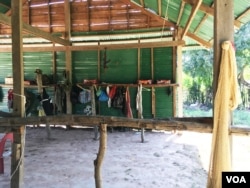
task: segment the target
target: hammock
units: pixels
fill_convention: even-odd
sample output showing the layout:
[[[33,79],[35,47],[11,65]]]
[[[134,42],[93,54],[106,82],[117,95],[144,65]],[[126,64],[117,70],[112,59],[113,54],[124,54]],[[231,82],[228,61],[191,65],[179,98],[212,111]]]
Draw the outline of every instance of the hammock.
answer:
[[[212,144],[208,177],[207,186],[209,188],[220,188],[222,184],[221,177],[222,179],[222,171],[231,171],[231,153],[229,133],[230,114],[230,110],[234,110],[238,104],[238,94],[237,71],[234,48],[229,40],[222,43],[222,51],[220,69],[217,92],[216,92],[214,104],[214,122]]]

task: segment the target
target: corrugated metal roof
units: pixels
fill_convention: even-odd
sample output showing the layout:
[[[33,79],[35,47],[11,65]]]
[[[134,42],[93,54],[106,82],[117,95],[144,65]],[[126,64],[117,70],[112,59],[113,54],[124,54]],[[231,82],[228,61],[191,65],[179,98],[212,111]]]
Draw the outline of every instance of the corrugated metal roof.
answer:
[[[86,1],[70,1],[72,8],[71,13],[72,15],[71,20],[72,24],[71,28],[72,36],[71,41],[74,42],[85,41],[83,42],[100,41],[133,40],[135,39],[160,38],[163,36],[173,36],[174,32],[169,29],[172,27],[180,27],[185,28],[191,14],[193,5],[191,0],[163,0],[159,1],[155,0],[113,0],[107,1],[95,0],[89,0],[87,4]],[[29,3],[23,1],[25,6],[23,10],[26,11],[28,5],[31,12],[31,16],[36,19],[30,21],[31,25],[45,31],[59,34],[59,36],[65,32],[64,17],[65,12],[60,10],[64,8],[63,4],[64,0],[55,0],[51,3],[40,1],[29,0]],[[185,38],[186,46],[200,45],[192,35],[204,40],[207,44],[213,42],[213,12],[214,0],[203,0],[202,3],[190,25],[187,36]],[[234,14],[236,26],[243,25],[250,21],[250,5],[249,0],[234,0]],[[8,16],[11,16],[11,5],[9,0],[0,0],[0,11]],[[8,38],[9,27],[1,27],[1,39],[0,44],[11,44]],[[27,43],[48,43],[45,39],[28,38],[24,40]],[[51,20],[44,14],[51,10]],[[25,18],[27,18],[27,13],[25,12]],[[101,11],[94,11],[95,8]],[[87,15],[90,10],[91,14]],[[61,11],[57,15],[57,11]],[[105,13],[109,15],[101,15]],[[47,10],[47,7],[52,8]],[[59,18],[63,20],[58,21]],[[167,22],[169,25],[165,26]]]

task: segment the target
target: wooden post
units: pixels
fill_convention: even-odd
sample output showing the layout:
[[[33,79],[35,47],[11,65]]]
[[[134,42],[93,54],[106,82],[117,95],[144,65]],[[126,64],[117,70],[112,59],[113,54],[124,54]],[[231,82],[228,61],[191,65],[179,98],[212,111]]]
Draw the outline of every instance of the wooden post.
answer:
[[[137,54],[137,82],[141,77],[141,67],[140,69],[141,65],[141,49],[139,46],[138,48],[137,51],[138,49]],[[139,38],[138,43],[140,43],[140,39]]]
[[[176,47],[177,49],[177,62],[176,79],[176,83],[178,83],[179,87],[177,89],[177,108],[178,110],[176,115],[178,116],[176,117],[183,117],[183,94],[182,89],[183,91],[182,84],[182,73],[183,69],[182,62],[182,46],[180,45]],[[177,35],[177,40],[181,38],[182,29],[180,28],[178,28]],[[175,89],[175,88],[176,87],[172,88]],[[175,48],[174,46],[173,48]]]
[[[12,14],[11,18],[12,36],[12,58],[13,80],[14,102],[13,111],[13,115],[19,117],[24,117],[25,112],[23,79],[24,81],[23,64],[23,53],[22,30],[22,1],[11,0],[11,6]],[[24,146],[24,142],[25,138],[24,131],[25,127],[21,125],[21,127],[13,129],[14,135],[14,140],[12,146],[11,169],[11,188],[19,188],[22,182],[23,178],[23,166]]]
[[[214,78],[213,83],[214,95],[215,97],[218,87],[219,76],[221,63],[222,45],[223,41],[229,41],[234,42],[234,10],[233,6],[234,2],[230,0],[215,0],[214,23]],[[220,159],[220,163],[224,165],[217,166],[218,162],[214,160],[219,158],[217,156],[221,156],[220,149],[217,148],[228,148],[228,143],[224,142],[228,141],[226,135],[230,133],[224,133],[218,136],[217,129],[226,127],[226,126],[230,127],[230,119],[226,124],[225,122],[218,125],[214,123],[213,133],[212,146],[210,164],[208,175],[207,188],[217,188],[221,187],[222,176],[221,172],[225,170],[229,172],[231,167],[229,166],[228,161],[231,160],[229,153],[223,153],[223,160]],[[228,111],[229,115],[229,120],[231,115],[229,109]],[[217,122],[217,119],[214,119],[214,122]],[[216,112],[219,113],[224,113],[222,112]],[[220,139],[217,138],[220,137]],[[229,99],[224,99],[227,100]]]
[[[95,180],[96,188],[102,188],[102,184],[101,169],[104,157],[106,151],[107,143],[107,124],[101,124],[100,127],[100,139],[99,150],[97,156],[97,157],[94,161],[95,172],[94,177],[95,175]]]
[[[16,129],[15,128],[13,132],[14,140],[12,146],[11,165],[11,188],[20,188],[23,180],[23,172],[24,160],[23,162],[24,156],[24,150],[25,132],[25,126],[21,126]]]
[[[95,94],[95,90],[94,86],[91,86],[91,109],[92,113],[91,114],[92,116],[96,116],[96,107]],[[99,130],[97,125],[95,126],[94,127],[94,140],[98,140],[99,136],[98,133],[99,135]]]
[[[152,110],[151,108],[152,112],[152,117],[155,118],[156,112],[156,105],[155,101],[156,103],[155,98],[155,87],[152,86],[151,90],[151,94],[152,106]]]
[[[71,36],[71,9],[71,5],[69,0],[65,0],[64,4],[65,20],[65,38],[66,40],[70,40]],[[66,63],[66,70],[67,78],[66,78],[68,83],[66,84],[71,84],[72,82],[72,55],[71,51],[69,47],[66,47],[65,55]],[[66,114],[72,114],[72,104],[70,98],[70,88],[68,88],[68,89],[66,92]],[[69,126],[71,125],[67,125],[67,128],[71,127]]]
[[[222,42],[229,40],[233,42],[234,40],[234,22],[233,1],[229,0],[217,0],[215,1],[214,22],[214,80],[213,84],[214,92],[214,97],[217,89],[218,79],[218,78],[220,70],[220,66],[221,54],[222,51],[221,46]]]

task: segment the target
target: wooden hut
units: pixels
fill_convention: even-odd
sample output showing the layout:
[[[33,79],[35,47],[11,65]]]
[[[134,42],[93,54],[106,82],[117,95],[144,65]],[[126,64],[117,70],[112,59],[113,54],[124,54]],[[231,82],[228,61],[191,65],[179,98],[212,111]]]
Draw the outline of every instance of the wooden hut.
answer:
[[[0,103],[2,117],[0,123],[1,132],[14,131],[14,143],[12,161],[12,170],[15,170],[22,155],[23,131],[25,125],[38,123],[55,124],[64,123],[70,126],[76,124],[86,124],[90,126],[98,126],[103,124],[141,128],[162,129],[170,130],[175,129],[181,129],[212,132],[212,118],[182,118],[182,94],[181,89],[182,51],[203,48],[214,48],[215,53],[214,68],[214,90],[216,91],[219,72],[221,48],[221,42],[225,40],[233,40],[234,28],[239,28],[250,20],[249,4],[248,0],[235,1],[227,0],[220,1],[206,0],[177,0],[173,1],[151,0],[32,0],[10,1],[0,0],[0,63],[1,67],[0,76],[1,87],[4,98]],[[50,96],[54,97],[56,92],[62,89],[65,97],[60,100],[63,104],[52,116],[40,117],[36,115],[25,117],[27,104],[24,98],[26,90],[35,95],[40,95],[36,78],[37,70],[41,70],[44,78],[42,88]],[[113,87],[121,88],[121,93],[129,96],[130,115],[121,107],[114,108],[108,106],[108,100],[101,101],[99,96],[86,97],[90,91],[96,93],[100,91],[107,93],[107,87],[110,92]],[[7,96],[9,89],[13,89],[13,99],[12,114],[8,113],[7,102]],[[12,179],[12,187],[19,187],[22,170],[18,167],[18,171]],[[142,111],[138,113],[138,103],[137,96],[140,89],[143,98]],[[84,100],[79,100],[79,94],[83,91]],[[89,110],[90,108],[92,116],[86,116]],[[232,132],[240,132],[235,127]]]

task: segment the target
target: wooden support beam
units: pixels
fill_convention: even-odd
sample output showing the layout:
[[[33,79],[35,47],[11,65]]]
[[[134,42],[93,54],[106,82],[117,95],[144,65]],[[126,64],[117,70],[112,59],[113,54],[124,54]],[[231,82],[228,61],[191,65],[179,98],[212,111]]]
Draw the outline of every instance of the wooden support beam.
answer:
[[[196,0],[196,1],[195,5],[193,5],[191,13],[189,17],[186,25],[183,31],[181,39],[182,37],[182,40],[187,33],[189,29],[196,14],[199,9],[200,6],[202,2],[202,0]]]
[[[162,3],[162,0],[158,0],[158,15],[161,16],[162,16],[162,5],[161,7]]]
[[[133,43],[125,43],[125,42],[122,44],[106,44],[94,45],[86,46],[88,45],[78,46],[66,46],[68,47],[62,46],[55,46],[47,47],[49,46],[43,47],[33,47],[35,46],[29,47],[27,46],[23,48],[24,52],[33,52],[52,51],[66,51],[66,49],[68,49],[72,51],[76,51],[93,50],[104,49],[105,47],[111,49],[117,49],[136,48],[141,48],[160,47],[166,47],[179,46],[179,45],[183,46],[185,45],[185,41],[183,40],[179,40],[177,41],[171,41],[153,42]],[[11,52],[11,48],[7,46],[3,48],[0,47],[0,52]]]
[[[144,0],[140,0],[140,4],[142,7],[146,7],[145,6]]]
[[[238,21],[247,15],[250,14],[250,7],[248,7],[243,13],[236,18],[237,21],[238,19]]]
[[[97,75],[98,73],[98,78],[97,78],[99,82],[101,78],[101,60],[102,56],[101,58],[101,52],[100,48],[96,49],[98,50],[98,63],[97,67],[98,65],[98,70],[96,71],[98,71]],[[98,48],[100,44],[99,43],[98,41]]]
[[[10,131],[14,128],[20,126],[24,124],[29,125],[34,125],[38,123],[43,124],[75,125],[84,126],[88,126],[93,127],[101,123],[108,124],[108,126],[122,127],[122,126],[141,129],[142,128],[149,129],[162,130],[166,130],[170,131],[175,130],[185,130],[201,132],[212,132],[212,118],[183,118],[185,119],[180,118],[160,119],[134,119],[122,117],[104,116],[94,116],[76,115],[64,114],[66,115],[35,117],[30,117],[22,118],[18,117],[0,118],[0,126],[2,130]]]
[[[51,18],[51,11],[50,0],[47,0],[48,8],[47,6],[48,10],[48,25],[49,29],[48,30],[50,34],[52,31],[52,26],[51,28],[52,23]],[[30,7],[30,6],[29,5],[29,7]]]
[[[0,118],[0,132],[10,132],[15,128],[24,125],[35,125],[39,122],[41,124],[46,124],[63,125],[67,124],[81,126],[88,126],[93,127],[98,125],[101,123],[107,124],[108,126],[123,127],[128,127],[141,129],[141,128],[170,131],[175,130],[182,130],[208,133],[212,133],[213,121],[213,117],[191,117],[181,118],[157,119],[138,119],[134,118],[134,119],[122,117],[106,116],[96,116],[74,115],[70,115],[65,114],[65,115],[52,116],[34,117],[28,117],[24,118],[16,117]],[[232,134],[237,134],[250,135],[250,127],[240,127],[232,126],[229,132]]]
[[[20,188],[23,181],[23,174],[24,168],[23,170],[24,164],[24,150],[25,144],[24,146],[25,136],[25,126],[22,126],[12,129],[14,139],[12,145],[11,164],[11,174],[10,187],[13,188]]]
[[[200,38],[196,35],[190,32],[189,31],[186,35],[196,41],[203,46],[207,48],[211,48],[212,46],[213,45],[208,42]]]
[[[176,64],[176,81],[173,83],[178,83],[179,87],[177,88],[172,88],[178,91],[176,93],[177,99],[174,101],[177,101],[177,106],[176,104],[177,110],[176,116],[179,117],[183,117],[183,90],[182,85],[183,87],[182,80],[183,82],[182,75],[183,71],[182,58],[182,46],[177,46],[176,49],[176,59],[177,57]],[[179,28],[177,31],[175,40],[177,40],[181,38],[182,30],[182,28]]]
[[[25,106],[23,80],[24,80],[23,61],[23,54],[22,31],[23,26],[22,17],[22,1],[11,0],[12,16],[10,21],[12,29],[12,54],[13,86],[13,91],[14,95],[13,102],[14,100],[13,107],[13,115],[23,118],[25,113]],[[23,167],[24,147],[24,143],[25,137],[24,130],[25,128],[23,123],[21,126],[13,129],[14,140],[12,146],[11,169],[11,188],[19,188],[23,180]]]
[[[87,9],[86,7],[87,15],[88,29],[88,31],[92,30],[89,28],[91,28],[90,23],[91,25],[90,19],[91,15],[90,14],[90,7],[89,9],[90,5],[90,0],[88,0],[86,1],[87,5]]]
[[[200,12],[201,11],[211,16],[214,16],[214,8],[208,6],[204,4],[201,4],[200,8]],[[234,25],[236,28],[240,28],[241,24],[242,23],[237,20],[234,20]]]
[[[214,8],[213,8],[202,3],[200,6],[199,11],[201,11],[205,13],[206,14],[211,15],[209,16],[214,16]],[[241,22],[237,19],[235,20],[234,21],[234,26],[238,28],[241,26]],[[183,0],[183,2],[193,5],[193,0]]]
[[[31,16],[30,5],[30,1],[27,2],[28,6],[27,11],[28,18],[28,22],[27,22],[30,26],[32,24],[31,21]]]
[[[70,0],[65,0],[64,3],[64,12],[65,28],[65,34],[64,39],[65,37],[66,41],[69,41],[71,37],[71,5]]]
[[[151,112],[152,110],[152,118],[155,118],[156,114],[156,104],[155,93],[155,89],[153,86],[151,89],[151,101],[152,105],[151,108],[152,106]]]
[[[127,30],[131,29],[130,28],[130,24],[129,19],[130,21],[129,11],[129,7],[130,6],[126,5],[126,11],[127,25]]]
[[[70,0],[65,0],[64,3],[65,21],[65,38],[68,42],[70,40],[71,36],[71,5]],[[68,83],[72,83],[72,52],[67,46],[66,48],[65,56],[66,62],[66,79]],[[68,114],[72,114],[72,104],[70,98],[71,87],[66,90],[66,113]]]
[[[138,48],[137,55],[137,80],[140,80],[141,76],[141,50],[142,49]],[[138,43],[140,43],[140,40],[138,40]]]
[[[108,4],[109,8],[109,13],[108,18],[109,16],[108,20],[108,24],[110,24],[108,26],[110,32],[112,29],[112,22],[111,24],[112,20],[111,12],[112,10],[112,5],[110,0],[109,1],[109,6]]]
[[[214,70],[214,79],[213,77],[214,83],[213,82],[214,92],[214,97],[217,89],[217,85],[220,68],[221,52],[222,52],[221,45],[223,41],[229,40],[233,42],[234,40],[234,27],[232,24],[234,19],[233,10],[231,14],[227,14],[223,11],[227,11],[230,10],[228,6],[233,6],[231,2],[228,0],[219,1],[217,0],[217,7],[215,8],[214,27]]]
[[[33,27],[32,26],[25,23],[23,23],[22,30],[35,36],[36,36],[49,40],[49,41],[57,43],[62,45],[67,46],[71,43],[70,42],[59,37],[54,36],[37,28]],[[1,13],[0,14],[0,23],[5,24],[11,26],[11,18]]]
[[[205,15],[200,22],[194,31],[194,34],[196,34],[199,30],[203,24],[207,19],[209,16],[209,14],[205,13]],[[214,7],[214,3],[210,6],[213,7]]]
[[[182,17],[185,5],[185,3],[183,0],[181,3],[180,11],[179,12],[177,21],[176,25],[179,26],[181,18]]]
[[[230,142],[230,137],[229,133],[232,115],[230,112],[230,107],[227,109],[223,107],[222,103],[219,102],[217,98],[213,99],[217,99],[214,104],[214,109],[213,113],[216,112],[214,120],[214,125],[212,141],[210,161],[207,184],[207,188],[221,187],[222,183],[222,171],[231,171],[231,159],[230,149],[232,152],[232,146]],[[224,58],[226,62],[222,62],[222,46],[223,42],[227,41],[234,42],[234,10],[233,6],[234,2],[230,0],[215,0],[214,25],[214,61],[213,82],[214,96],[224,97],[225,104],[229,104],[231,100],[230,97],[226,98],[227,94],[220,93],[219,92],[217,96],[217,90],[221,91],[221,88],[218,88],[219,82],[219,77],[228,76],[231,78],[237,75],[223,75],[223,74],[231,74],[233,70],[226,70],[222,73],[220,70],[222,63],[229,64],[235,60],[233,60]],[[230,91],[234,88],[230,84],[228,87],[229,93],[234,91]],[[233,65],[227,65],[233,69]]]

